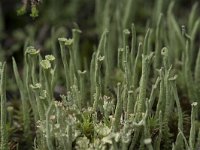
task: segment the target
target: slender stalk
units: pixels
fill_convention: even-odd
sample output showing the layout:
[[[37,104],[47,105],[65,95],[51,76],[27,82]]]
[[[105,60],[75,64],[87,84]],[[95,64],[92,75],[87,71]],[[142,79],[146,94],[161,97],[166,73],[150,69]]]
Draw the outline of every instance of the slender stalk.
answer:
[[[46,138],[47,146],[49,150],[54,150],[53,144],[52,141],[52,135],[50,129],[50,124],[51,126],[50,120],[50,116],[52,112],[53,107],[53,103],[52,102],[48,108],[47,112],[46,113]]]
[[[3,64],[0,69],[1,69],[0,72],[1,70],[0,79],[0,87],[1,103],[1,150],[8,150],[8,132],[6,122],[7,118],[6,109],[6,63],[3,63]]]
[[[122,107],[123,103],[122,102],[122,98],[120,93],[121,89],[121,86],[119,82],[117,85],[117,105],[115,111],[114,119],[113,128],[114,133],[115,132],[119,130],[121,115],[122,111]]]
[[[25,89],[24,84],[19,75],[19,74],[16,62],[14,58],[12,58],[13,63],[13,67],[14,73],[18,88],[19,88],[20,95],[22,102],[22,110],[23,114],[24,128],[24,133],[28,135],[28,134],[30,131],[30,121],[28,107],[29,109],[27,101],[26,96],[27,93]]]
[[[196,126],[195,125],[195,120],[197,119],[195,119],[197,108],[197,104],[199,103],[196,102],[194,102],[190,105],[192,105],[191,120],[191,126],[189,140],[189,146],[191,150],[195,150],[195,141],[196,133],[195,135],[196,131],[195,133],[196,128],[195,130]]]

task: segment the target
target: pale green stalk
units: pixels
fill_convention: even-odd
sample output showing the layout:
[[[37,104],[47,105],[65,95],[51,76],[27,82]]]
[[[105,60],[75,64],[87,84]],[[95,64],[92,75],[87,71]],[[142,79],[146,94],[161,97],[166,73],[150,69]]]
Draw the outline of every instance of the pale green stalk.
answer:
[[[126,113],[127,109],[128,95],[128,89],[127,84],[124,84],[123,88],[121,89],[123,89],[121,94],[122,96],[121,95],[122,101],[122,110],[124,113],[124,118],[127,119],[127,111]]]
[[[177,89],[176,86],[176,82],[172,83],[172,89],[173,93],[177,108],[178,114],[178,127],[182,132],[183,130],[183,115],[181,107],[180,102],[178,95]],[[183,140],[182,135],[181,137],[179,133],[177,136],[177,137],[175,146],[180,149],[181,148],[183,148]]]
[[[58,70],[57,66],[54,66],[54,68],[52,68],[51,73],[50,71],[51,75],[50,83],[52,95],[51,96],[52,100],[54,98],[53,95],[56,84],[58,80],[58,73],[57,75]]]
[[[199,83],[200,85],[200,49],[199,47],[198,55],[197,56],[195,68],[194,75],[194,79],[197,84],[197,87]],[[200,91],[200,88],[199,89]]]
[[[128,42],[128,38],[130,34],[130,31],[128,29],[124,29],[126,30],[123,30],[123,48],[124,50],[121,62],[122,64],[121,63],[123,71],[125,67],[124,65],[124,61],[126,61],[126,57],[127,53],[125,52],[127,52]]]
[[[180,102],[178,95],[176,84],[176,82],[174,82],[172,86],[172,89],[175,101],[177,106],[178,116],[178,128],[183,131],[183,115],[181,107]]]
[[[47,89],[47,98],[48,102],[51,102],[53,97],[53,92],[51,86],[51,80],[50,69],[52,68],[45,69],[47,68],[43,68],[43,73],[44,77],[45,85],[44,84],[46,91]]]
[[[112,74],[112,67],[113,69],[112,65],[113,61],[112,63],[113,59],[112,61],[112,56],[109,55],[113,55],[112,54],[108,48],[109,44],[108,46],[108,38],[106,34],[105,39],[104,45],[104,49],[105,63],[104,61],[105,72],[104,91],[105,92],[107,87],[108,87],[110,83],[109,78],[110,78],[110,74]]]
[[[196,149],[200,148],[200,127],[198,130],[198,133],[196,145]]]
[[[192,42],[187,40],[186,42],[185,53],[184,67],[184,71],[185,81],[187,89],[188,95],[190,99],[191,102],[195,101],[196,99],[197,101],[197,97],[195,91],[195,87],[193,86],[194,82],[193,84],[193,78],[191,68],[190,49],[189,51],[190,42]]]
[[[194,73],[194,80],[196,84],[196,92],[199,93],[200,93],[200,49],[199,47],[198,55],[197,56],[195,68]],[[200,94],[198,94],[198,97],[200,97]],[[200,102],[199,98],[198,101],[199,102]],[[198,107],[200,108],[199,105]]]
[[[121,85],[119,82],[117,85],[117,103],[114,116],[113,129],[114,132],[117,132],[119,129],[121,116],[122,112],[122,108],[123,104],[121,94],[120,95],[121,91]]]
[[[46,130],[46,138],[47,146],[49,150],[54,150],[54,147],[52,141],[52,135],[50,129],[50,125],[51,125],[50,121],[50,117],[52,112],[53,106],[53,102],[50,103],[52,104],[50,104],[46,113],[46,122],[45,123],[46,127],[45,132]]]
[[[79,49],[80,51],[79,47],[80,35],[82,32],[81,30],[77,29],[73,29],[72,31],[74,42],[72,47],[73,51],[73,56],[75,60],[76,60],[74,65],[75,65],[76,70],[82,69],[81,68],[81,58],[79,54],[80,54]]]
[[[39,98],[39,93],[41,89],[39,88],[41,87],[36,87],[37,85],[32,85],[30,85],[30,88],[32,86],[32,88],[33,92],[35,96],[34,98],[35,98],[37,106],[37,108],[40,120],[45,120],[45,113],[44,104],[42,103],[42,99]],[[34,87],[33,87],[34,86],[36,86]]]
[[[127,109],[127,113],[128,115],[134,112],[134,107],[135,103],[133,93],[133,91],[128,91],[128,98]]]
[[[190,137],[189,135],[189,146],[191,150],[195,150],[195,144],[196,130],[195,120],[197,120],[195,118],[198,106],[197,108],[197,104],[199,103],[196,102],[194,102],[190,105],[192,105],[191,120]]]
[[[167,32],[169,37],[169,43],[170,41],[169,46],[170,49],[169,54],[169,58],[171,63],[175,63],[180,56],[182,51],[183,48],[184,50],[184,39],[181,33],[180,27],[179,26],[172,12],[172,10],[174,6],[174,1],[172,1],[169,6],[168,8],[167,15],[167,22],[169,31]],[[170,50],[173,49],[175,50]]]
[[[102,64],[102,63],[104,56],[103,58],[99,55],[99,51],[98,50],[95,62],[95,97],[93,105],[93,109],[95,110],[99,110],[97,109],[100,108],[99,103],[100,105],[101,90],[102,85],[101,84],[101,80],[102,80],[100,76],[100,68]]]
[[[117,67],[122,70],[123,66],[122,67],[123,62],[122,64],[123,60],[123,55],[125,50],[122,48],[118,48],[118,54],[117,58],[118,56],[117,62],[117,64],[118,62]]]
[[[131,85],[130,80],[131,82],[131,73],[129,68],[130,64],[130,60],[129,62],[128,57],[129,50],[128,46],[126,46],[126,50],[125,53],[126,53],[125,57],[123,65],[124,63],[124,70],[125,72],[124,79],[125,77],[124,81],[125,79],[123,94],[122,99],[123,97],[123,109],[125,112],[125,118],[126,118],[128,99],[128,92],[130,89]]]
[[[165,96],[165,92],[164,77],[164,72],[162,67],[159,71],[159,76],[161,80],[160,83],[159,95],[157,104],[156,108],[156,112],[155,116],[158,117],[159,117],[160,110],[163,114],[164,110],[164,107],[166,102],[165,98],[166,100]]]
[[[153,35],[153,31],[154,30],[150,29],[149,37],[147,45],[147,53],[148,55],[151,51],[152,53],[153,48],[152,44],[153,40],[152,41],[153,37],[152,39]]]
[[[66,39],[62,38],[60,38],[59,41],[61,53],[62,62],[64,66],[65,77],[67,90],[70,90],[70,81],[69,66],[67,60],[67,54],[65,44]]]
[[[145,36],[144,40],[143,44],[144,42],[143,47],[143,54],[145,55],[149,54],[150,51],[148,46],[149,44],[148,45],[150,38],[150,32],[151,32],[150,28],[148,28]]]
[[[162,111],[159,111],[159,132],[158,137],[155,142],[155,150],[160,150],[160,148],[162,137],[163,121],[162,115]]]
[[[170,113],[172,108],[171,107],[172,101],[170,88],[171,88],[169,79],[170,77],[171,69],[173,68],[169,67],[169,55],[168,50],[167,48],[163,48],[161,52],[163,56],[163,62],[165,71],[164,80],[164,84],[166,89],[165,90],[165,96],[166,100],[165,109],[164,116],[164,120],[167,124],[169,117]]]
[[[25,84],[28,96],[29,101],[31,105],[31,107],[33,111],[35,121],[38,120],[39,115],[36,108],[37,105],[35,100],[34,99],[29,86],[31,84],[31,80],[29,79],[31,79],[30,74],[31,76],[31,70],[30,65],[31,67],[30,60],[31,55],[30,57],[28,52],[27,54],[27,50],[26,49],[25,54],[25,72],[26,70],[25,75]]]
[[[74,77],[75,75],[77,79],[78,78],[78,74],[76,69],[75,71],[75,66],[73,61],[75,60],[71,59],[69,61],[69,77],[70,83],[70,87],[75,84],[74,81]],[[70,56],[71,58],[71,53]]]
[[[87,106],[87,101],[86,96],[87,90],[85,89],[86,85],[85,81],[86,79],[86,74],[87,72],[85,70],[83,71],[78,70],[79,77],[80,93],[81,99],[79,101],[79,108],[81,108]]]
[[[195,22],[198,9],[198,2],[196,2],[193,6],[189,16],[188,25],[187,24],[189,32],[190,33],[191,32]]]
[[[105,56],[103,56],[105,49],[104,50],[105,46],[106,38],[108,32],[109,31],[105,30],[102,35],[99,43],[96,55],[95,62],[94,78],[95,88],[95,99],[93,105],[93,109],[96,110],[100,107],[99,104],[101,95],[102,87],[102,83],[101,85],[102,80],[100,74],[101,76],[100,69],[101,67]]]
[[[152,57],[152,53],[148,56],[142,55],[142,75],[140,81],[139,97],[138,101],[139,99],[138,105],[137,112],[139,116],[137,117],[141,116],[141,113],[144,112],[145,109],[144,104],[145,106],[146,94],[147,85],[149,77],[150,60]]]
[[[100,22],[101,28],[100,29],[101,33],[104,29],[108,29],[110,26],[110,20],[111,14],[111,10],[114,10],[112,9],[111,9],[113,1],[112,0],[109,0],[105,1],[104,7],[103,8],[101,8],[105,10],[102,12],[102,9],[101,11],[101,13],[103,13],[103,17],[101,24]]]
[[[125,9],[126,7],[123,17],[123,28],[126,28],[129,22],[130,18],[134,16],[135,12],[135,9],[132,8],[135,8],[133,4],[136,4],[134,2],[136,1],[131,0],[127,0],[126,4],[125,5]]]
[[[174,146],[175,148],[175,150],[178,149],[184,149],[183,138],[180,132],[179,132],[176,138],[176,141]]]
[[[124,76],[125,83],[129,91],[131,86],[130,80],[131,82],[131,72],[129,66],[131,65],[130,62],[131,64],[130,59],[127,58],[129,58],[128,55],[130,54],[129,51],[129,47],[127,46],[125,51],[125,55],[124,62],[123,61],[125,75]]]
[[[156,80],[155,84],[151,86],[153,87],[152,88],[149,100],[149,110],[151,110],[153,106],[156,96],[157,92],[156,94],[157,90],[157,88],[159,84],[161,79],[160,78],[159,76]]]
[[[183,132],[179,129],[179,133],[180,133],[183,139],[186,150],[190,150],[190,148],[188,144],[187,140]]]
[[[92,104],[94,97],[93,99],[94,95],[93,95],[95,92],[95,72],[94,74],[95,70],[95,63],[96,53],[94,52],[92,56],[92,58],[90,64],[90,101]]]
[[[153,150],[152,141],[151,136],[150,138],[150,133],[149,129],[150,131],[148,121],[148,117],[150,114],[150,103],[148,102],[151,102],[146,100],[145,102],[146,108],[146,110],[144,118],[144,134],[143,132],[144,138],[143,139],[144,141],[143,141],[146,146],[147,146],[148,150]],[[145,139],[146,140],[151,140],[149,141],[145,143]]]
[[[36,62],[38,62],[37,56],[31,56],[30,60],[31,68],[31,75],[32,83],[34,84],[38,82],[37,80],[36,73]]]
[[[194,23],[194,27],[192,29],[190,35],[191,33],[191,43],[193,44],[196,42],[194,41],[196,36],[197,35],[200,28],[200,18],[198,18]],[[193,48],[193,47],[192,46],[192,48]]]
[[[58,125],[60,127],[59,132],[60,134],[58,138],[59,138],[60,145],[62,145],[63,149],[64,150],[68,150],[67,147],[67,141],[65,137],[64,139],[62,135],[66,135],[65,134],[63,131],[63,127],[65,130],[66,126],[66,119],[64,120],[62,119],[66,117],[65,114],[66,116],[65,112],[62,111],[62,107],[63,107],[62,105],[60,106],[61,103],[55,103],[56,113],[56,117],[57,121],[56,125]]]
[[[70,123],[69,123],[67,127],[67,132],[68,130],[67,134],[68,132],[67,145],[67,150],[72,150],[72,127]]]
[[[166,87],[165,92],[166,102],[165,106],[164,119],[165,123],[167,123],[172,110],[171,106],[172,100],[171,92],[170,87],[171,89],[169,78],[170,73],[171,69],[171,68],[166,72],[165,77],[164,83],[165,85],[165,89]]]
[[[105,29],[101,36],[101,37],[97,50],[98,53],[98,50],[100,55],[105,55],[107,50],[105,49],[106,47],[108,32],[108,31],[109,30]]]
[[[197,31],[200,31],[200,17],[195,21],[194,26],[190,34],[191,34],[190,50],[190,56],[189,56],[191,61],[191,65],[195,64],[196,52],[195,44],[195,40],[199,32]]]
[[[184,41],[182,37],[180,29],[172,12],[172,10],[174,6],[174,1],[172,1],[169,6],[167,14],[167,19],[169,20],[167,20],[170,24],[169,28],[173,31],[170,32],[173,32],[174,30],[177,39],[178,41],[179,43],[180,41],[180,47],[181,45],[183,49],[184,45]]]
[[[26,95],[26,92],[23,81],[21,80],[18,70],[16,62],[14,58],[12,58],[13,65],[13,69],[17,85],[19,89],[20,95],[22,102],[22,110],[23,114],[24,128],[24,133],[28,135],[28,134],[30,131],[30,121],[28,107],[29,109],[28,105],[26,97],[25,99]]]
[[[162,13],[163,5],[163,0],[156,0],[155,5],[154,11],[153,14],[153,24],[156,25],[157,21],[157,19],[158,21],[160,16],[158,16]]]
[[[6,122],[7,118],[6,105],[6,63],[3,63],[3,64],[0,69],[1,72],[0,77],[0,87],[1,103],[1,150],[8,150],[8,132]]]
[[[160,13],[159,18],[157,22],[156,29],[156,38],[155,42],[156,40],[155,47],[155,58],[154,65],[154,69],[160,68],[161,64],[160,66],[161,62],[161,41],[162,43],[161,38],[161,29],[162,25],[161,27],[162,24],[163,14],[161,14]]]
[[[134,68],[132,82],[133,90],[135,90],[137,88],[139,80],[140,66],[140,64],[142,60],[142,43],[139,43],[138,48],[138,50],[134,65],[134,66],[133,70]]]
[[[39,67],[39,83],[42,83],[40,84],[45,85],[44,76],[43,75],[43,71],[42,67]],[[43,61],[42,60],[42,57],[40,53],[39,58],[39,62]]]
[[[131,41],[131,58],[130,56],[131,61],[131,65],[134,65],[134,63],[136,55],[136,51],[137,47],[136,48],[137,42],[136,35],[136,31],[134,23],[132,23],[131,28],[131,32],[132,36]]]

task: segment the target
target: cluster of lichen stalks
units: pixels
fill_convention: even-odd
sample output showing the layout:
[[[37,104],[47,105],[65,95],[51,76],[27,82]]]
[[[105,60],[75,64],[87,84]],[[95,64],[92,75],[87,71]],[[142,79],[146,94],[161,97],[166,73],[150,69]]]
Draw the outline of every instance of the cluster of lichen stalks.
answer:
[[[57,52],[56,56],[51,55],[41,56],[40,51],[31,46],[25,46],[24,55],[24,65],[23,76],[20,76],[14,57],[13,60],[13,68],[22,103],[21,108],[23,116],[23,135],[28,139],[34,141],[34,149],[43,150],[47,149],[51,150],[58,149],[68,150],[73,149],[114,149],[112,150],[143,149],[155,150],[164,149],[189,149],[193,150],[199,148],[200,144],[199,105],[200,97],[199,93],[200,73],[200,49],[197,53],[195,39],[198,29],[200,23],[200,19],[196,20],[192,18],[195,12],[196,7],[195,5],[190,16],[188,30],[183,27],[180,29],[176,21],[172,12],[173,2],[169,7],[166,20],[164,19],[162,14],[158,17],[157,26],[153,29],[148,29],[143,39],[137,39],[134,23],[131,27],[131,32],[127,29],[118,31],[119,49],[113,49],[110,37],[114,36],[113,32],[104,31],[102,35],[98,46],[94,51],[89,65],[86,61],[82,64],[79,47],[79,38],[81,31],[78,29],[72,29],[73,36],[71,39],[61,38],[58,39],[60,46],[60,57]],[[12,127],[12,123],[7,122],[11,110],[6,111],[6,64],[1,64],[1,91],[1,150],[7,150],[9,141],[8,124]],[[191,104],[191,124],[190,129],[184,127],[184,113],[181,106],[182,100],[177,93],[178,89],[186,93],[188,100]],[[61,75],[64,79],[66,93],[60,96],[62,100],[57,102],[53,94]],[[30,137],[31,129],[31,122],[30,107],[35,122],[37,126],[35,137]],[[175,121],[177,133],[171,132],[170,126],[174,117],[176,117]]]

